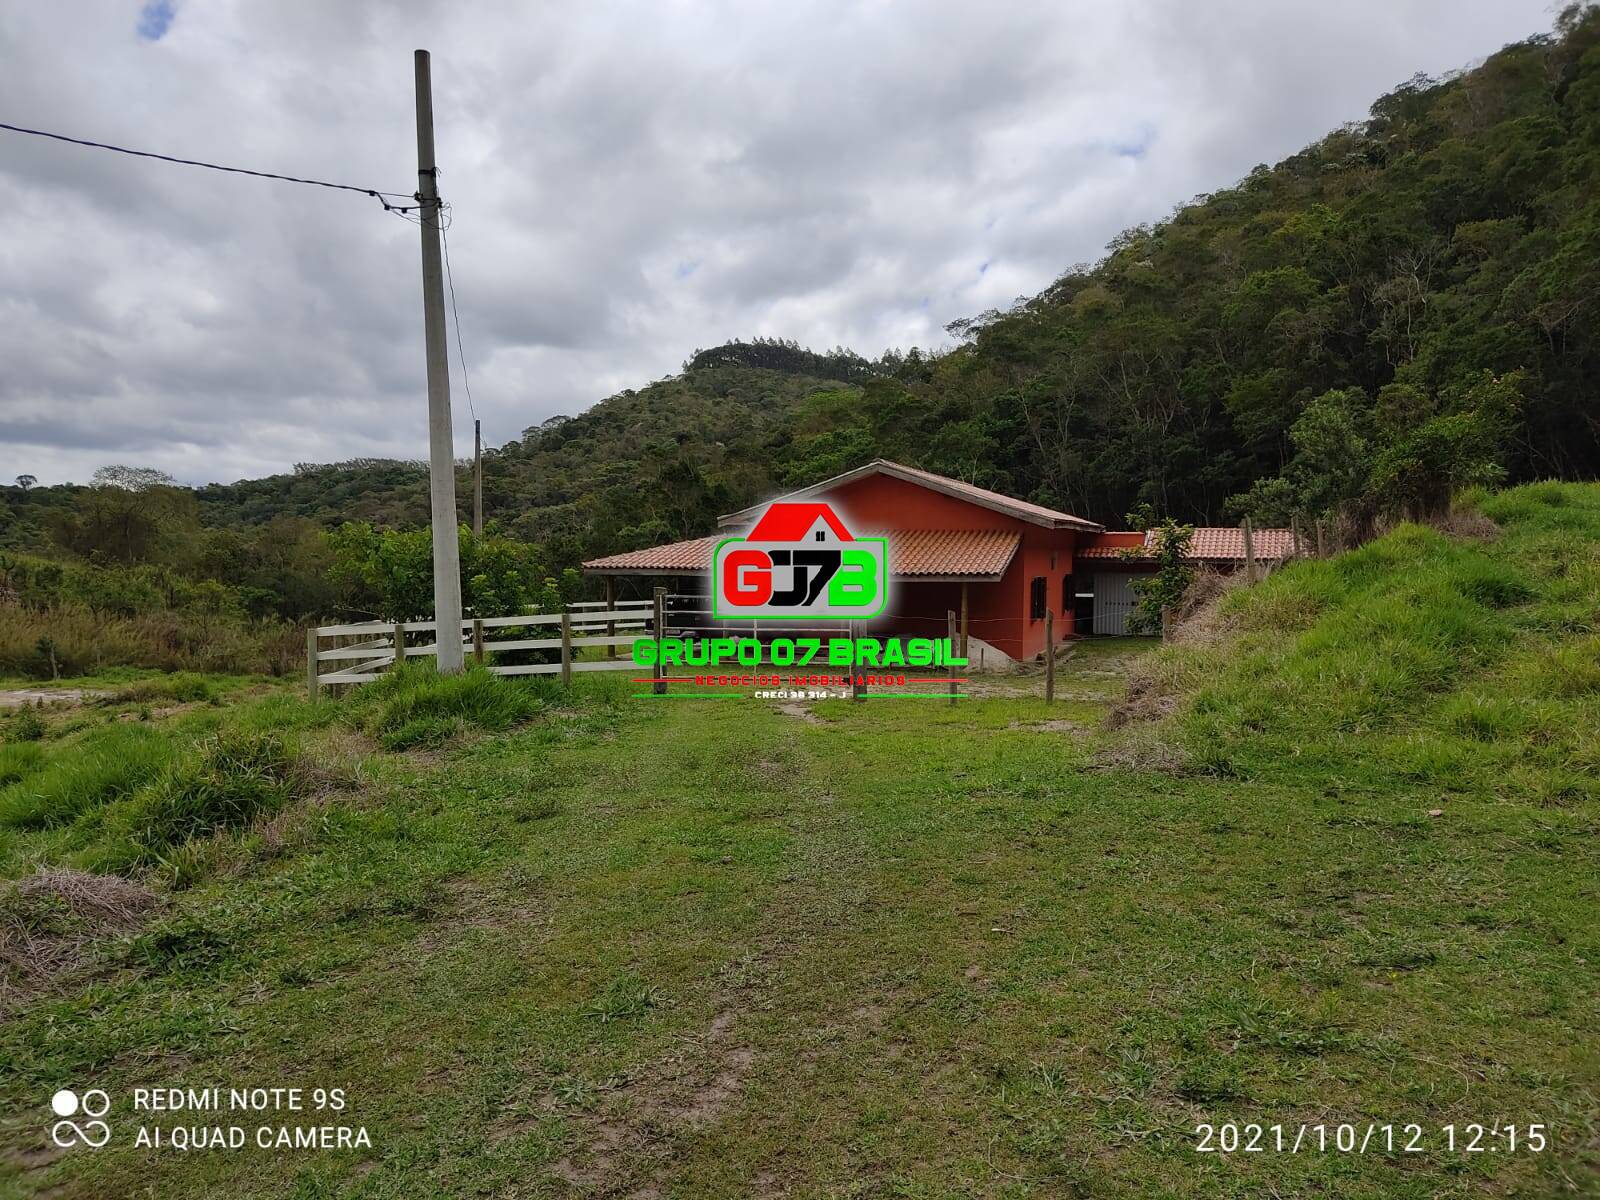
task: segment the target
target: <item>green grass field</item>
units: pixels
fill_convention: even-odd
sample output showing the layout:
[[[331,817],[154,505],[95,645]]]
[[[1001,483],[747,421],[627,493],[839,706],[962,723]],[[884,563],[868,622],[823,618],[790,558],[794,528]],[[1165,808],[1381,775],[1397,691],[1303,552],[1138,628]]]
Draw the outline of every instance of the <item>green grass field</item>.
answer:
[[[114,929],[85,928],[83,912],[18,892],[0,902],[12,939],[80,936],[71,968],[30,982],[7,960],[10,1009],[0,1020],[0,1196],[1259,1197],[1579,1196],[1600,1193],[1600,901],[1594,837],[1600,783],[1600,487],[1540,485],[1474,500],[1504,531],[1486,543],[1407,526],[1339,560],[1301,563],[1226,597],[1187,641],[1086,643],[1061,671],[1057,704],[999,687],[956,707],[924,700],[824,701],[799,714],[755,701],[681,705],[629,699],[624,681],[584,678],[576,690],[407,676],[336,703],[220,680],[190,700],[126,698],[43,714],[42,729],[0,741],[0,874],[24,880],[41,865],[116,871],[150,889],[157,908]],[[1197,1125],[1420,1125],[1421,1151],[1200,1153]],[[364,1126],[371,1148],[316,1151],[136,1149],[134,1129],[223,1123]],[[344,1088],[340,1115],[133,1113],[134,1087]],[[108,1090],[113,1141],[102,1150],[51,1148],[49,1095],[61,1086]],[[1547,1149],[1467,1153],[1468,1123],[1546,1126]]]

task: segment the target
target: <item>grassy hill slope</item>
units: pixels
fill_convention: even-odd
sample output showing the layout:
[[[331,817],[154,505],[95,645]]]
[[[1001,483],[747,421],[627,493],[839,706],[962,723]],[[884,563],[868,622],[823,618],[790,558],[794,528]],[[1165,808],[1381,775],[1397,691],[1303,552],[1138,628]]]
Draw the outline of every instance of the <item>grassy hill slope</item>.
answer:
[[[1480,538],[1451,538],[1429,528],[1406,524],[1360,549],[1329,560],[1298,562],[1255,588],[1231,591],[1204,615],[1188,641],[1165,649],[1142,664],[1132,711],[1159,709],[1162,696],[1183,702],[1163,735],[1178,739],[1207,770],[1240,778],[1347,771],[1358,754],[1364,786],[1429,786],[1450,794],[1561,808],[1600,799],[1600,485],[1537,483],[1497,494],[1465,497],[1468,508],[1496,524],[1478,528]]]

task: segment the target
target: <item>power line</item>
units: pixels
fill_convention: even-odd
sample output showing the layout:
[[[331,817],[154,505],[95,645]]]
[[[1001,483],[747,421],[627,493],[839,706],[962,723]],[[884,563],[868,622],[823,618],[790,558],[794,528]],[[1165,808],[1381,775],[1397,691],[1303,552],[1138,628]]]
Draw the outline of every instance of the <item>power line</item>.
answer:
[[[389,198],[416,199],[415,194],[387,192],[365,187],[228,166],[133,149],[0,122],[0,129],[123,154],[224,172],[334,189],[351,191],[377,198],[385,210],[399,212],[411,211],[421,206],[390,204]]]
[[[467,367],[462,343],[455,291],[451,271],[447,232],[449,226],[453,221],[453,217],[451,221],[439,220],[446,277],[449,290],[452,317],[454,325],[464,388],[473,418],[477,419],[468,377]],[[439,216],[443,217],[443,211],[448,209],[449,205],[441,205]]]

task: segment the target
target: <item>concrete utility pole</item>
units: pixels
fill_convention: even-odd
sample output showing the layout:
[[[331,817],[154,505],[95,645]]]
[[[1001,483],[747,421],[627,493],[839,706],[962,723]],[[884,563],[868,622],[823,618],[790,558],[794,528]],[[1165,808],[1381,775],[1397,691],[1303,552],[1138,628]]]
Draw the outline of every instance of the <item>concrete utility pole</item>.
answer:
[[[414,55],[423,290],[429,414],[431,510],[437,668],[443,674],[461,673],[464,665],[455,474],[440,236],[440,209],[435,166],[430,57],[428,51],[419,49]]]
[[[474,452],[474,497],[473,530],[475,538],[481,538],[483,533],[483,505],[481,421],[475,419],[474,424],[475,429],[474,434],[475,447]]]

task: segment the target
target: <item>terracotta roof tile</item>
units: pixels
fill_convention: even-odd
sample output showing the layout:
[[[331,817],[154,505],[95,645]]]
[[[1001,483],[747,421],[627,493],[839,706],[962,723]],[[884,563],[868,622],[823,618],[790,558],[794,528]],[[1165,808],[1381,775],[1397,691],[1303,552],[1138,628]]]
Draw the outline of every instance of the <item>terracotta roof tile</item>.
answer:
[[[932,576],[988,576],[997,578],[1004,573],[1020,543],[1020,533],[1003,530],[916,530],[912,531],[886,531],[890,541],[890,573],[897,578],[911,578]]]
[[[1020,544],[1020,535],[1012,530],[917,530],[909,531],[872,531],[861,536],[889,536],[891,572],[895,578],[967,576],[999,578],[1005,571]],[[722,534],[603,557],[583,563],[584,569],[595,573],[707,573],[715,544],[729,534]]]
[[[708,568],[713,547],[726,535],[714,535],[633,551],[625,552],[584,562],[583,569],[605,572],[619,571],[694,572],[705,572]]]
[[[1021,500],[932,472],[880,459],[777,498],[783,502],[827,494],[833,490],[870,475],[881,474],[918,484],[940,493],[969,501],[982,507],[1049,528],[1068,528],[1099,532],[1103,526],[1070,514]],[[748,524],[766,505],[759,504],[718,518],[725,527]]]
[[[1243,561],[1245,557],[1242,528],[1234,527],[1197,527],[1185,558],[1206,561]],[[1292,555],[1294,547],[1293,530],[1268,528],[1253,531],[1254,550],[1259,560],[1281,560]],[[1125,549],[1112,545],[1091,545],[1075,550],[1075,559],[1115,559],[1128,557]],[[1153,558],[1154,532],[1146,531],[1143,547],[1137,549],[1131,557]]]

